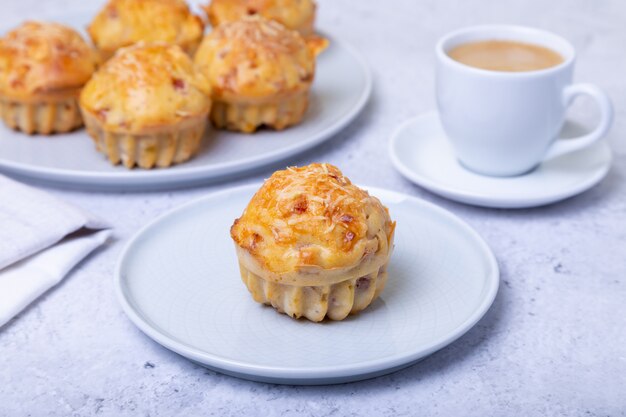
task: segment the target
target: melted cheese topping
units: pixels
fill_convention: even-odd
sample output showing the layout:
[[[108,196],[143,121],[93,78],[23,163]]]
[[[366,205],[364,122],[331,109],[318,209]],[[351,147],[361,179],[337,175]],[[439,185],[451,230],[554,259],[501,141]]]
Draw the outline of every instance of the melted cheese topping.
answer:
[[[277,171],[268,179],[254,196],[240,218],[236,220],[231,229],[231,236],[237,245],[253,257],[263,268],[272,273],[287,273],[313,267],[330,269],[355,267],[368,258],[382,253],[387,258],[395,225],[390,218],[387,208],[382,205],[379,200],[351,183],[338,168],[328,164],[312,164],[305,167]]]
[[[26,22],[19,27],[7,33],[0,41],[0,93],[17,98],[63,90],[80,88],[91,76],[95,70],[97,63],[96,54],[75,30],[59,24],[38,22]]]
[[[202,72],[207,75],[212,86],[214,98],[269,98],[279,94],[286,94],[299,92],[309,88],[314,78],[316,50],[320,45],[307,43],[299,33],[287,29],[280,24],[257,16],[252,16],[236,22],[221,25],[204,38],[195,56],[195,63]]]
[[[97,15],[89,26],[88,31],[94,43],[99,49],[112,50],[141,41],[151,42],[160,41],[182,45],[200,40],[204,29],[203,24],[199,17],[192,14],[184,0],[110,0]]]
[[[239,20],[246,16],[258,14],[268,19],[275,20],[290,29],[299,31],[302,35],[308,35],[312,33],[316,7],[312,0],[212,0],[211,3],[204,7],[210,22],[212,26],[216,27],[222,24]]]
[[[84,111],[88,111],[98,117],[108,130],[115,131],[136,132],[153,127],[173,124],[190,117],[205,116],[210,109],[210,89],[206,78],[195,71],[191,60],[177,45],[159,44],[140,44],[121,49],[95,73],[93,77],[85,86],[80,97],[80,104]]]

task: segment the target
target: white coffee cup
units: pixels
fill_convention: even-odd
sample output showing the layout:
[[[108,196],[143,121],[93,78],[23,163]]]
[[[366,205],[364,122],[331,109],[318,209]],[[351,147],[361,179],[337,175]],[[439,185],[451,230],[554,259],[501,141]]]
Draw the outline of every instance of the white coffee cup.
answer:
[[[436,92],[440,120],[459,160],[466,168],[481,174],[493,176],[510,176],[523,174],[531,170],[545,160],[587,147],[604,137],[610,129],[613,116],[613,109],[609,98],[605,92],[592,84],[572,84],[575,59],[575,51],[572,45],[560,36],[538,29],[509,25],[487,25],[461,29],[444,36],[436,46],[437,71]],[[480,69],[457,62],[448,55],[448,51],[461,44],[487,40],[504,40],[528,43],[543,46],[559,53],[565,59],[560,65],[541,70],[521,72],[504,72]],[[558,135],[564,122],[567,109],[577,95],[588,95],[595,99],[600,108],[601,118],[597,127],[590,133],[573,139],[559,140]]]

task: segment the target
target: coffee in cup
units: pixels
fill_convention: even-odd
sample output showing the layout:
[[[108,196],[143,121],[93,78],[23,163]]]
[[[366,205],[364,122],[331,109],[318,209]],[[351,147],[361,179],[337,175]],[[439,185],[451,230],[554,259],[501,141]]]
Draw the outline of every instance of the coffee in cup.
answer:
[[[494,71],[520,72],[541,70],[559,65],[564,61],[563,57],[557,52],[543,46],[521,42],[505,40],[484,40],[486,41],[471,42],[459,45],[451,49],[447,54],[453,59],[463,64],[477,68]]]
[[[571,44],[557,35],[538,29],[509,25],[486,25],[458,30],[442,38],[437,45],[436,95],[440,121],[458,159],[464,167],[480,174],[494,176],[510,176],[524,174],[539,165],[542,161],[584,148],[603,138],[611,127],[613,113],[612,105],[606,93],[592,84],[572,84],[575,59],[575,50]],[[598,103],[601,116],[599,124],[592,132],[577,138],[558,139],[568,106],[578,95],[588,95]]]

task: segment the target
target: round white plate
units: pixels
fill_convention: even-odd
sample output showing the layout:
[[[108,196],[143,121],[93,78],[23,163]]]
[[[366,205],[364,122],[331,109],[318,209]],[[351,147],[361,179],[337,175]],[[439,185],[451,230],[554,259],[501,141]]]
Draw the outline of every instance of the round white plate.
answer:
[[[536,169],[525,175],[513,177],[491,177],[479,175],[466,169],[458,162],[443,130],[436,112],[430,112],[417,117],[406,122],[398,128],[391,138],[389,151],[392,162],[401,174],[413,182],[436,194],[460,202],[480,206],[502,208],[523,208],[543,205],[559,201],[578,194],[594,186],[604,178],[611,165],[611,151],[607,144],[603,141],[583,150],[544,162]],[[565,137],[574,136],[569,130],[580,130],[579,126],[568,124],[563,132]]]
[[[167,169],[133,170],[111,165],[102,154],[96,152],[94,145],[84,129],[68,134],[49,136],[29,136],[12,130],[0,123],[0,171],[22,178],[83,188],[117,190],[170,188],[226,179],[285,159],[307,150],[330,138],[354,119],[366,104],[372,88],[372,80],[368,69],[362,58],[350,47],[331,37],[330,47],[319,56],[316,77],[312,88],[309,108],[302,123],[282,131],[262,130],[252,135],[240,134],[223,131],[207,132],[201,151],[193,160]],[[84,27],[91,17],[87,14],[55,19],[79,28]]]
[[[233,220],[240,215],[259,185],[235,188],[207,196],[164,215],[141,230],[127,245],[117,266],[115,278],[116,292],[125,312],[139,328],[158,343],[204,366],[229,375],[264,382],[296,384],[322,384],[348,382],[382,375],[407,366],[454,341],[472,327],[488,310],[498,290],[499,274],[495,258],[485,242],[467,225],[449,212],[416,198],[394,192],[370,188],[388,207],[397,224],[395,246],[389,270],[389,281],[381,297],[361,313],[339,322],[313,323],[303,319],[297,320],[254,302],[240,278],[237,260],[229,232]]]

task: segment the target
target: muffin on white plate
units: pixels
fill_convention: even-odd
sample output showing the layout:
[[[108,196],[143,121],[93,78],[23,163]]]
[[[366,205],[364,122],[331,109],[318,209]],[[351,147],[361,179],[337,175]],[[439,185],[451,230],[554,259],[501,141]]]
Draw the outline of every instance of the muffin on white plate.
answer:
[[[120,50],[98,70],[84,88],[80,97],[80,106],[88,132],[94,140],[97,150],[105,154],[112,164],[122,164],[129,168],[136,166],[143,168],[165,167],[186,161],[198,152],[206,125],[211,105],[209,84],[203,75],[196,71],[189,56],[178,46],[162,43],[144,44],[140,43]]]
[[[337,167],[327,164],[313,164],[300,168],[291,168],[275,172],[254,195],[240,218],[236,219],[231,229],[231,236],[235,244],[242,279],[256,302],[271,305],[280,312],[295,318],[303,317],[316,322],[324,319],[341,320],[366,308],[383,291],[387,278],[387,266],[392,252],[395,224],[391,219],[387,209],[379,200],[350,182]]]
[[[103,60],[109,59],[118,49],[140,42],[165,42],[177,45],[189,54],[193,54],[202,38],[204,30],[204,25],[200,17],[193,14],[184,0],[109,0],[92,21],[87,29],[90,36],[100,55]]]
[[[279,130],[301,122],[307,109],[310,89],[314,79],[316,54],[326,48],[327,40],[319,38],[305,40],[298,32],[287,29],[279,23],[255,15],[238,21],[220,25],[204,38],[194,58],[197,69],[208,78],[212,89],[213,108],[211,112],[211,120],[215,127],[250,133],[263,126]]]
[[[78,107],[78,96],[84,84],[88,81],[95,70],[98,63],[97,55],[76,31],[61,24],[32,21],[28,21],[8,33],[0,39],[0,113],[5,124],[11,128],[31,134],[37,133],[44,134],[67,132],[80,127],[83,123]]]
[[[222,24],[240,20],[246,16],[255,15],[260,15],[267,19],[277,21],[289,29],[298,31],[301,35],[306,36],[312,35],[316,11],[316,5],[314,1],[310,0],[212,0],[209,4],[205,5],[204,8],[211,26],[216,27]]]

